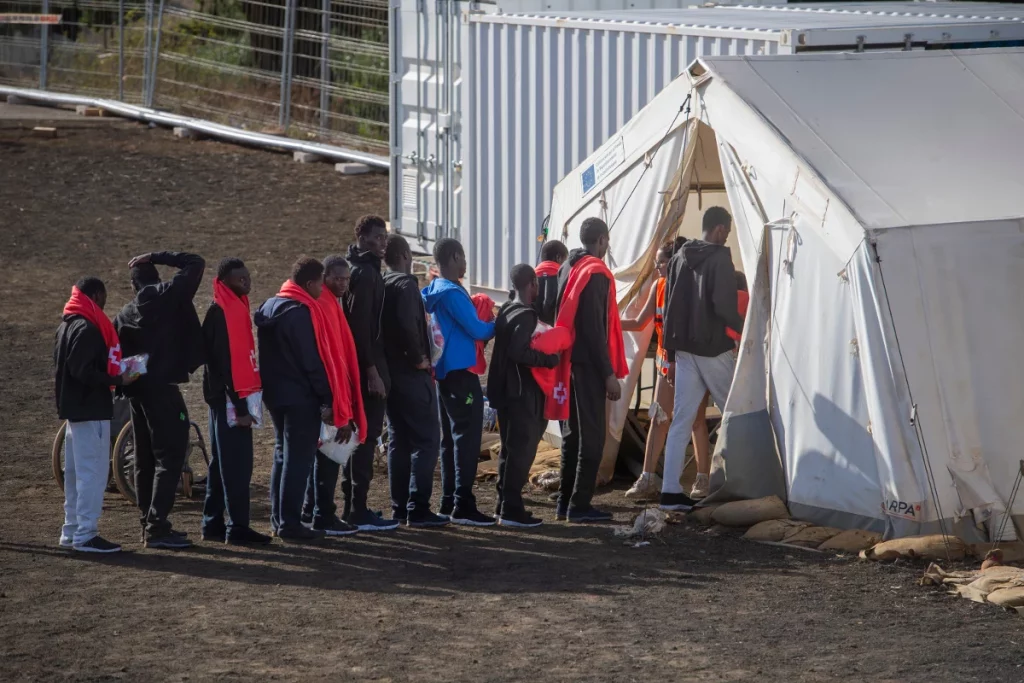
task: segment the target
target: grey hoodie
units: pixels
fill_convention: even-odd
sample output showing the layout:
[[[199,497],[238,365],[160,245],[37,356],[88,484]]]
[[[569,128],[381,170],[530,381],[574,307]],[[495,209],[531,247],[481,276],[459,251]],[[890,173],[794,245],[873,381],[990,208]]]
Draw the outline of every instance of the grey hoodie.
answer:
[[[741,333],[744,322],[738,311],[735,270],[729,248],[698,240],[688,240],[673,257],[669,265],[666,285],[663,347],[669,351],[678,351],[706,357],[714,357],[733,349],[735,344],[726,333],[727,326]]]

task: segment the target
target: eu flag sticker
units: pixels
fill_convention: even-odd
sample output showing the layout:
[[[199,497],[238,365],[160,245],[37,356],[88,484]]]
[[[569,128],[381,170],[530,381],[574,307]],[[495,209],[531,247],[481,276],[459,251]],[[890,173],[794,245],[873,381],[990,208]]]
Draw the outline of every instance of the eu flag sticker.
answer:
[[[584,195],[588,193],[596,184],[596,174],[595,165],[592,164],[584,170],[581,175],[582,189]]]

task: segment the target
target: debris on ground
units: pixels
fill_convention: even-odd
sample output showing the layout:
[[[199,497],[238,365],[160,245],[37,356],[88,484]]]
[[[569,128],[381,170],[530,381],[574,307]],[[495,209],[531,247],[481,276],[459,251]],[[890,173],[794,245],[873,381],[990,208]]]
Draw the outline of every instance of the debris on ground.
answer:
[[[560,472],[556,469],[550,469],[530,477],[530,482],[536,489],[544,491],[558,491],[560,484]]]
[[[620,526],[612,528],[615,536],[622,538],[643,538],[658,535],[664,530],[668,521],[667,513],[657,508],[646,508],[636,517],[632,526]]]

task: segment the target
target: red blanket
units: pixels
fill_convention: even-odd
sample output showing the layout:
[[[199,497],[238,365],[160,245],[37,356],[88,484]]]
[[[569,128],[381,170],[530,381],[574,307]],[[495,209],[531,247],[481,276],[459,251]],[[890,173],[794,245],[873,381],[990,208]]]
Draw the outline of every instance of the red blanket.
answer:
[[[550,276],[557,275],[560,265],[552,261],[543,261],[535,267],[535,272],[538,277]]]
[[[479,319],[485,322],[492,322],[496,319],[493,310],[495,305],[493,300],[488,296],[481,293],[471,295],[471,299],[475,307]],[[473,366],[469,368],[469,372],[479,375],[485,374],[487,365],[484,353],[486,341],[476,341],[476,349],[477,351],[476,362]]]
[[[73,286],[70,298],[63,309],[63,315],[80,315],[98,328],[108,349],[108,374],[114,377],[121,375],[121,349],[118,336],[113,325],[93,299],[84,294],[77,286]]]
[[[214,302],[223,310],[227,329],[231,376],[235,391],[241,399],[261,390],[261,379],[259,374],[248,297],[239,297],[220,280],[215,278],[213,283],[214,295]]]
[[[745,318],[749,303],[749,292],[738,289],[737,293],[738,311],[741,317]],[[727,327],[726,332],[729,337],[735,341],[739,342],[741,339],[741,334]]]
[[[580,297],[593,275],[602,275],[609,279],[608,313],[608,345],[611,364],[615,376],[620,379],[629,375],[618,309],[614,277],[603,261],[592,256],[586,256],[574,265],[570,271],[555,324],[556,328],[568,329],[573,344],[575,340],[575,319]],[[571,377],[572,346],[562,351],[559,365],[551,372],[555,373],[550,392],[546,392],[545,418],[555,420],[564,420],[569,418],[569,388]]]
[[[289,280],[283,284],[277,296],[300,302],[310,310],[318,351],[326,371],[333,396],[332,407],[335,427],[343,427],[354,421],[358,432],[360,443],[364,442],[366,431],[366,421],[362,401],[359,372],[354,341],[343,312],[336,299],[327,292],[318,299],[314,299],[303,289]]]

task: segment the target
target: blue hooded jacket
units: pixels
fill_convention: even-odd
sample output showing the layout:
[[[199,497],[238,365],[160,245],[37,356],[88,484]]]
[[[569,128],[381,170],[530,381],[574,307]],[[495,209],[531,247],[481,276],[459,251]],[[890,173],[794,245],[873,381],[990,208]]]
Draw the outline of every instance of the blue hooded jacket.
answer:
[[[465,289],[457,283],[439,277],[428,285],[422,292],[426,312],[432,314],[440,327],[444,340],[443,354],[435,366],[436,379],[442,379],[450,372],[471,368],[476,362],[476,352],[475,341],[489,341],[494,335],[494,323],[483,322],[479,319],[474,305]]]

